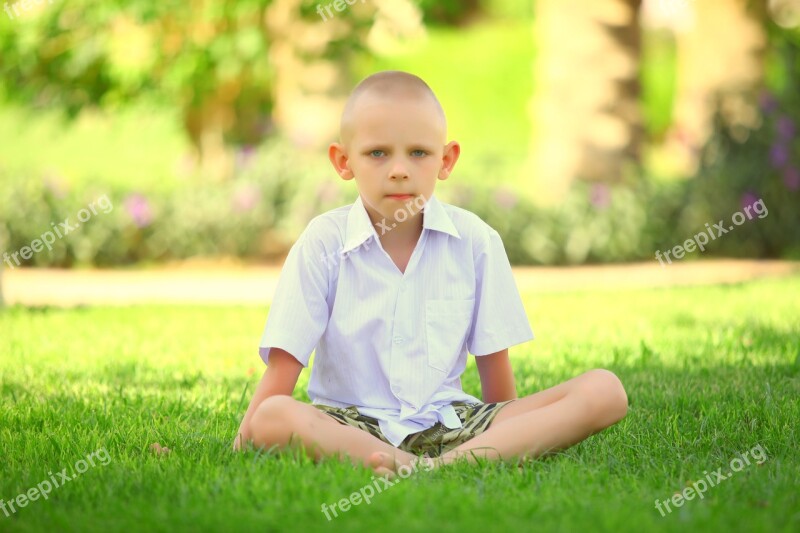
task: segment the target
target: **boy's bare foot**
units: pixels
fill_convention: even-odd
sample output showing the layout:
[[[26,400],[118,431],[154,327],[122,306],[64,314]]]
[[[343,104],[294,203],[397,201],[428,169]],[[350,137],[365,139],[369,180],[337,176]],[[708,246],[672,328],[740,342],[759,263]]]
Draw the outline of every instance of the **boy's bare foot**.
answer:
[[[400,468],[407,465],[413,471],[421,468],[425,470],[431,470],[439,465],[438,461],[426,456],[421,459],[416,456],[409,453],[398,450],[397,456],[393,456],[384,452],[376,452],[370,455],[368,459],[368,466],[374,470],[379,475],[388,477],[388,479],[394,479]]]
[[[367,466],[371,468],[378,476],[385,477],[388,479],[394,479],[397,465],[394,459],[389,454],[382,452],[375,452],[370,455],[367,461]]]
[[[170,453],[171,451],[168,447],[164,446],[163,447],[157,442],[155,443],[154,443],[150,446],[150,450],[156,455],[166,455]]]
[[[411,460],[417,458],[411,454],[397,449],[397,452],[393,455],[383,452],[375,452],[370,455],[368,459],[368,464],[378,475],[387,477],[389,479],[394,479],[399,468],[406,464],[410,464]]]

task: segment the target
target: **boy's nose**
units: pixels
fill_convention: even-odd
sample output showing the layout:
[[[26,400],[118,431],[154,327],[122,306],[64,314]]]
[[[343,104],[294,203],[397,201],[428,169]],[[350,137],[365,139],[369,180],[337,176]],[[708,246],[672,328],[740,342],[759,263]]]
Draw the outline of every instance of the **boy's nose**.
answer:
[[[399,163],[397,163],[392,166],[390,173],[390,179],[394,180],[398,179],[408,179],[408,173],[405,166]]]

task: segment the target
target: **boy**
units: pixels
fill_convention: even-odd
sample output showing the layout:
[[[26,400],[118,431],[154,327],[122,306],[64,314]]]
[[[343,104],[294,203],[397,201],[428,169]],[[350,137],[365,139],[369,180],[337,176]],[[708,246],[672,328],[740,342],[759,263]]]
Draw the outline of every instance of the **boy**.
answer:
[[[518,399],[507,349],[533,338],[502,242],[497,232],[471,212],[438,201],[434,195],[435,180],[446,180],[458,159],[461,147],[454,141],[447,143],[445,114],[430,87],[417,76],[397,71],[384,71],[366,78],[353,90],[341,118],[340,141],[329,146],[329,159],[342,180],[354,180],[360,196],[353,205],[340,207],[313,219],[291,250],[285,262],[260,345],[260,355],[268,366],[240,425],[234,448],[249,440],[256,446],[302,446],[314,457],[343,456],[389,477],[422,454],[435,457],[437,466],[460,458],[521,459],[568,447],[622,419],[627,412],[627,396],[618,378],[607,370],[593,370],[544,391]],[[466,366],[467,352],[475,354],[484,403],[462,391],[460,377]],[[300,372],[317,348],[308,390],[313,406],[294,400],[291,396]]]

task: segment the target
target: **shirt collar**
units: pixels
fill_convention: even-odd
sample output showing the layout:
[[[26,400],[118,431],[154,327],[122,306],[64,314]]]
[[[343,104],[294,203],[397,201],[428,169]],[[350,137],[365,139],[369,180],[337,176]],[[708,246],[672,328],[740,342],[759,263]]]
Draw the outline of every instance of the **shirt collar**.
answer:
[[[348,214],[344,248],[341,252],[343,254],[359,246],[372,236],[378,241],[378,234],[370,219],[362,200],[360,193]],[[438,199],[432,194],[430,198],[422,208],[424,214],[423,221],[423,229],[439,231],[460,239],[461,238],[451,219]]]

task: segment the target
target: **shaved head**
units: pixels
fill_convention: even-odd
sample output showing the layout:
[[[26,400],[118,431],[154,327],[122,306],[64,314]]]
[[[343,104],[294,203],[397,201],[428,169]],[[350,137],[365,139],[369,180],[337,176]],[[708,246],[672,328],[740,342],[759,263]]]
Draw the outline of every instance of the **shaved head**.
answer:
[[[413,198],[429,199],[433,194],[437,180],[447,180],[460,154],[460,145],[455,141],[447,142],[446,120],[442,107],[430,87],[420,78],[407,72],[395,71],[383,71],[369,76],[358,84],[348,99],[341,117],[340,141],[331,143],[328,149],[328,156],[337,174],[345,181],[355,180],[358,191],[373,225],[383,220],[393,220],[397,228],[389,237],[381,235],[381,240],[410,241],[402,246],[417,241],[423,226],[421,210],[403,220],[395,219],[393,213],[406,211],[398,210],[399,202]]]
[[[446,120],[444,112],[437,98],[429,86],[420,78],[412,74],[401,71],[384,71],[373,74],[361,81],[352,92],[347,101],[340,121],[340,142],[347,144],[352,137],[354,130],[354,125],[360,107],[368,102],[384,101],[388,103],[402,99],[414,101],[430,106],[434,123],[446,132]]]

